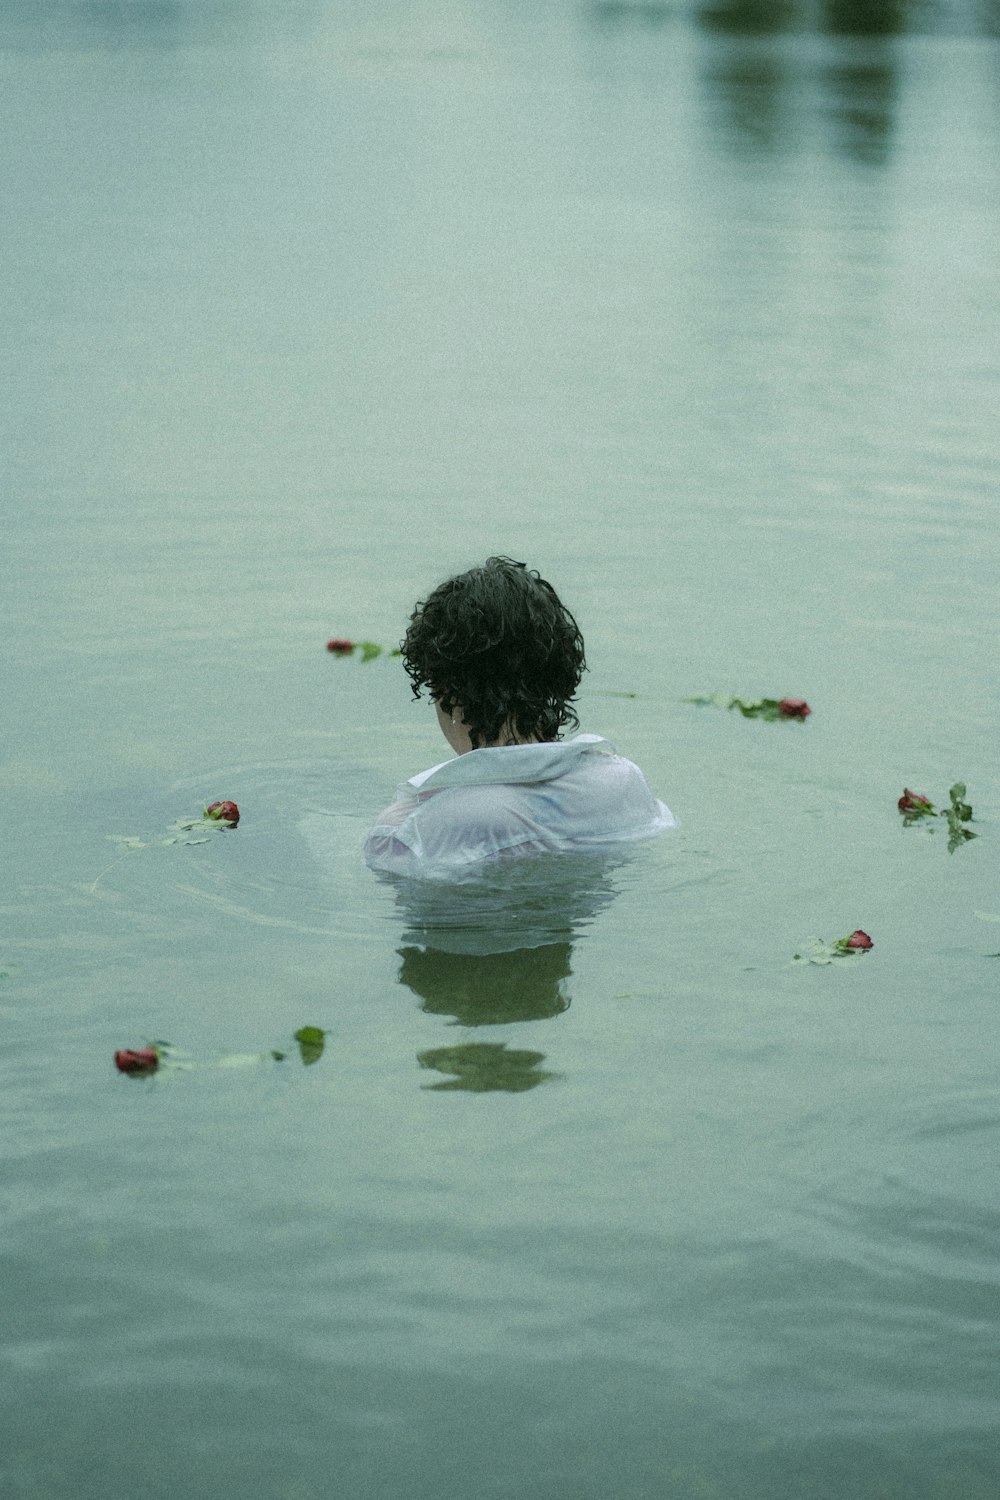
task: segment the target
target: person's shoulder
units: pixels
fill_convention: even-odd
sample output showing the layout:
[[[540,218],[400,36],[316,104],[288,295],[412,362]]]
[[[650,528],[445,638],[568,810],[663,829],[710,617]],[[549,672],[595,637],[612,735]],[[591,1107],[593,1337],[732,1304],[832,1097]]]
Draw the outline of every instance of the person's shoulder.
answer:
[[[587,755],[581,758],[579,766],[582,773],[595,783],[611,787],[622,787],[631,784],[648,785],[643,772],[637,764],[615,750],[605,750],[604,752]]]
[[[518,804],[517,788],[504,784],[478,784],[418,792],[405,818],[394,828],[374,828],[366,844],[366,858],[371,865],[398,874],[447,879],[461,879],[468,872],[530,843],[533,829]]]
[[[627,838],[639,837],[673,827],[675,820],[669,810],[654,794],[644,773],[636,763],[615,751],[585,757],[581,764],[579,787],[586,792],[588,809],[587,816],[593,835],[607,837],[614,833]]]
[[[522,836],[524,820],[523,793],[516,785],[500,782],[447,787],[425,794],[412,814],[412,822],[420,824],[423,840],[444,843],[458,842],[472,846],[500,847],[505,840]]]

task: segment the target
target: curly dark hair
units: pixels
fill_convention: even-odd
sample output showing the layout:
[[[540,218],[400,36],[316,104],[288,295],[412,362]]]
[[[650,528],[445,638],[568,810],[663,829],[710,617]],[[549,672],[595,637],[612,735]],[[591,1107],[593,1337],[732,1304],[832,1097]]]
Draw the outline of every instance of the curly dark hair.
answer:
[[[579,719],[570,706],[586,666],[583,639],[576,622],[547,581],[521,563],[501,555],[445,581],[415,607],[400,650],[417,699],[425,687],[447,715],[460,709],[474,748],[497,744],[505,727],[522,740],[557,741],[564,725],[578,726]]]

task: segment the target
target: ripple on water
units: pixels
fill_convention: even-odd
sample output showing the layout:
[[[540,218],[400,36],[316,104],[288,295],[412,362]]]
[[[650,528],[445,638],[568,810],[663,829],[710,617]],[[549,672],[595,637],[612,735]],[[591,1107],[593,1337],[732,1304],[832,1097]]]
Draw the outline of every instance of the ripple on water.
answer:
[[[237,830],[212,830],[208,844],[170,850],[182,856],[169,888],[178,905],[194,903],[205,910],[256,926],[319,935],[362,935],[370,925],[372,882],[361,858],[361,846],[371,812],[383,791],[379,778],[365,766],[336,764],[333,760],[311,759],[224,767],[186,778],[171,790],[171,804],[185,811],[202,806],[207,794],[229,796],[239,804],[242,816]]]

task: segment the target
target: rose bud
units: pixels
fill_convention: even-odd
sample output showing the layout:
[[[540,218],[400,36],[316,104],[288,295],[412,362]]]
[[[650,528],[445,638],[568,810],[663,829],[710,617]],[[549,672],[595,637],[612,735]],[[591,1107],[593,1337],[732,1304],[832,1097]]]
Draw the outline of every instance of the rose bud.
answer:
[[[230,800],[211,803],[205,810],[205,817],[223,823],[229,827],[234,827],[239,823],[240,813],[237,804]]]
[[[873,941],[869,935],[862,930],[858,929],[853,932],[848,938],[841,940],[845,949],[852,950],[868,950],[873,948]]]
[[[903,794],[898,801],[898,808],[901,812],[914,811],[925,811],[929,812],[933,810],[933,804],[922,794],[916,793],[905,787]]]
[[[115,1066],[120,1072],[133,1074],[137,1073],[152,1072],[157,1068],[159,1059],[157,1050],[151,1046],[142,1049],[132,1050],[127,1049],[116,1051],[114,1055]]]
[[[785,698],[779,701],[778,707],[780,712],[783,716],[803,719],[811,713],[808,703],[803,700],[792,698]]]
[[[353,652],[355,643],[347,639],[334,638],[328,641],[326,649],[330,652],[339,655],[347,655]]]

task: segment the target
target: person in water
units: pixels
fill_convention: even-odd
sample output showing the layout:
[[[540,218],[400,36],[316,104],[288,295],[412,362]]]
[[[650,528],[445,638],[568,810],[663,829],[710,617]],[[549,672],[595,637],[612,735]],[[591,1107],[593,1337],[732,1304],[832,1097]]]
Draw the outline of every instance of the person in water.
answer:
[[[414,776],[399,787],[395,801],[378,817],[365,842],[365,860],[374,869],[408,877],[456,879],[472,877],[489,864],[515,856],[599,849],[652,836],[676,826],[670,810],[653,795],[641,770],[600,736],[582,733],[565,742],[559,737],[565,726],[580,727],[572,706],[585,666],[584,642],[575,620],[546,579],[510,557],[491,557],[484,563],[445,581],[415,607],[401,650],[415,699],[426,689],[436,708],[438,722],[456,756]]]

